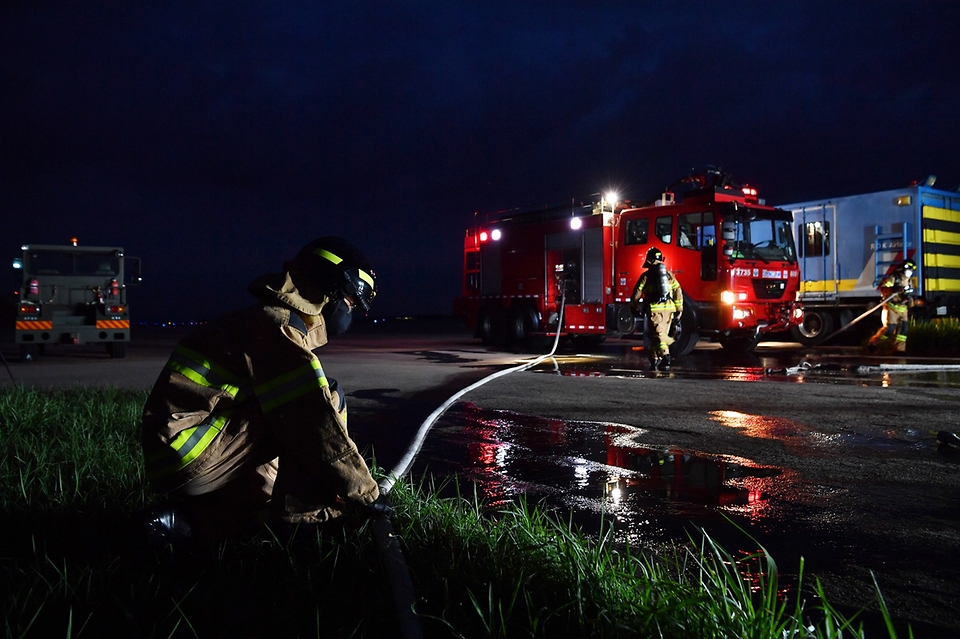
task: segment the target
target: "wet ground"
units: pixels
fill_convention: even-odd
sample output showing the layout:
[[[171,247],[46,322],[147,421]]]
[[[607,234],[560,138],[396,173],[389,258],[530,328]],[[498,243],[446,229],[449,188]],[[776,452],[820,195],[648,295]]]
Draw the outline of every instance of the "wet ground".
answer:
[[[960,363],[955,360],[864,356],[852,348],[804,350],[793,344],[762,344],[755,354],[733,356],[706,343],[665,373],[651,371],[642,350],[625,343],[605,344],[599,354],[564,353],[531,371],[508,375],[467,394],[435,425],[413,470],[469,480],[491,507],[522,497],[557,509],[591,533],[611,524],[618,542],[653,547],[700,538],[701,528],[734,554],[754,553],[762,545],[777,559],[784,589],[795,589],[802,556],[805,574],[822,578],[831,601],[850,611],[871,602],[873,573],[899,618],[910,620],[918,637],[960,632],[960,571],[956,559],[960,550],[960,451],[937,445],[936,432],[960,425]]]

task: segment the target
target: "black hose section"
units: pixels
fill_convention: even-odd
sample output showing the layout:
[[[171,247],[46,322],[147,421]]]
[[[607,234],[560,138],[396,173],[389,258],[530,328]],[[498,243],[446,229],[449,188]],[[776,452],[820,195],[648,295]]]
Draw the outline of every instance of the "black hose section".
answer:
[[[415,609],[416,595],[411,576],[389,516],[385,512],[370,517],[370,527],[391,591],[391,597],[398,624],[401,639],[423,639],[423,632]],[[384,494],[379,498],[379,502],[389,505],[388,496]]]

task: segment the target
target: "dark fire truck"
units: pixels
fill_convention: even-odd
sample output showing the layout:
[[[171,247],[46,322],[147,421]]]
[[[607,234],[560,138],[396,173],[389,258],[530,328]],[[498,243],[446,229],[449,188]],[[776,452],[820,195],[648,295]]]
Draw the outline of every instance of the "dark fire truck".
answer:
[[[455,300],[454,311],[485,344],[522,344],[559,333],[590,345],[600,343],[606,336],[643,337],[645,321],[631,313],[630,297],[649,247],[658,247],[683,288],[684,304],[680,335],[671,349],[676,356],[689,353],[701,338],[720,342],[725,349],[751,351],[764,333],[788,330],[802,321],[803,310],[798,301],[799,272],[790,212],[764,205],[753,188],[736,186],[727,174],[712,170],[680,179],[653,202],[639,207],[609,196],[531,210],[510,210],[477,217],[474,226],[465,231],[462,294]]]
[[[126,257],[121,247],[95,247],[77,246],[75,239],[72,245],[22,245],[22,257],[14,260],[13,266],[20,285],[15,331],[23,361],[34,361],[49,344],[68,344],[77,345],[102,343],[111,358],[125,357],[125,345],[130,339],[130,323],[126,284],[140,281],[140,258]]]

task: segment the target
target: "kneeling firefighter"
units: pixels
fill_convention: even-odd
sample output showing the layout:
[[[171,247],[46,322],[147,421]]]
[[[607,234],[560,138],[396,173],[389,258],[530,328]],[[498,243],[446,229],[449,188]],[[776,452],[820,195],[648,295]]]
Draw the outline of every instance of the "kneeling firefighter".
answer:
[[[340,238],[324,237],[307,244],[284,267],[284,272],[261,277],[248,286],[258,303],[206,323],[178,344],[147,399],[143,415],[141,438],[147,475],[153,488],[169,499],[148,521],[148,530],[163,541],[178,541],[177,537],[215,538],[239,532],[266,520],[296,524],[325,522],[353,509],[362,510],[379,498],[379,488],[347,430],[344,393],[334,379],[327,377],[314,351],[348,328],[354,310],[368,311],[376,293],[376,275],[361,251]]]
[[[683,294],[678,281],[665,265],[662,252],[656,248],[650,248],[647,253],[644,264],[645,270],[636,283],[631,298],[631,308],[635,314],[645,312],[656,335],[650,335],[651,351],[651,364],[654,369],[668,370],[671,365],[669,346],[674,342],[672,327],[679,322],[683,309]]]

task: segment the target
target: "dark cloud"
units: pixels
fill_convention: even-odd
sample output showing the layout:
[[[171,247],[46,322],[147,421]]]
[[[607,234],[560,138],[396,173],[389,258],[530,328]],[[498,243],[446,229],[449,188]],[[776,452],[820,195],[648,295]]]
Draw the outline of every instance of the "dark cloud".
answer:
[[[61,242],[74,234],[89,244],[121,244],[143,258],[148,282],[136,292],[143,318],[202,318],[245,302],[245,283],[279,264],[313,236],[341,233],[361,246],[379,268],[383,292],[377,310],[388,313],[448,313],[458,289],[462,235],[474,212],[577,197],[616,185],[636,199],[647,199],[692,166],[717,163],[776,203],[887,189],[936,172],[950,188],[960,181],[957,153],[960,79],[951,47],[960,19],[953,2],[543,3],[418,2],[406,3],[117,3],[7,2],[0,7],[0,202],[6,222],[3,247],[12,257],[21,242]]]

